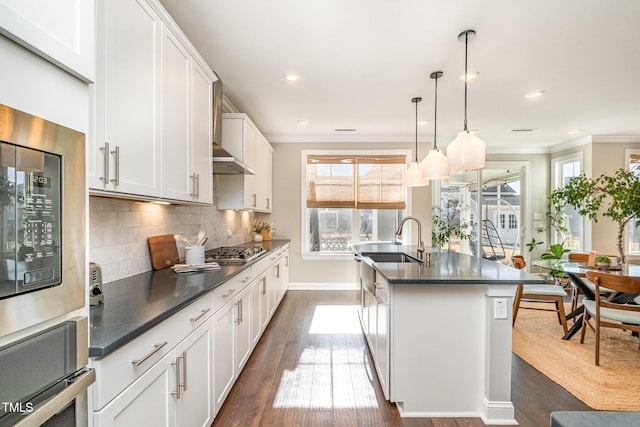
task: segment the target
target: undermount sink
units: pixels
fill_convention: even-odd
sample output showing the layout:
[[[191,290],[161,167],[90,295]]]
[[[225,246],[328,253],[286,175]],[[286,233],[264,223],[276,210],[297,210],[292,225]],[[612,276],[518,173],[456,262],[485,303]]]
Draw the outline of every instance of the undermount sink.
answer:
[[[368,257],[374,262],[400,263],[423,263],[424,261],[409,255],[405,253],[397,253],[364,253],[361,255]]]

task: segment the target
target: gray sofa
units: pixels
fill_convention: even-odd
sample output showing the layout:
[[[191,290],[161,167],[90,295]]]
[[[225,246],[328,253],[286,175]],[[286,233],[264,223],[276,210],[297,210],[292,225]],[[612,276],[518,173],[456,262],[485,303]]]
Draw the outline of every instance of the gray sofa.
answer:
[[[623,427],[640,426],[640,412],[594,411],[558,411],[550,413],[550,427]]]

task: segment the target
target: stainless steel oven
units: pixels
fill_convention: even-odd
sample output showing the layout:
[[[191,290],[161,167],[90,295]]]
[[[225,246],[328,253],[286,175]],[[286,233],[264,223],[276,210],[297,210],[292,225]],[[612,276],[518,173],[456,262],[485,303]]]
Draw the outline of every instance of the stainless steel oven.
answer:
[[[0,104],[0,338],[45,321],[64,315],[85,305],[85,163],[84,134]]]
[[[84,134],[0,104],[0,425],[59,425],[82,425],[87,423],[87,388],[94,381],[95,372],[88,368],[88,322],[86,316],[75,316],[77,310],[85,307],[87,278],[85,260],[86,206]],[[76,421],[57,423],[58,412],[71,412],[75,412],[70,417]]]

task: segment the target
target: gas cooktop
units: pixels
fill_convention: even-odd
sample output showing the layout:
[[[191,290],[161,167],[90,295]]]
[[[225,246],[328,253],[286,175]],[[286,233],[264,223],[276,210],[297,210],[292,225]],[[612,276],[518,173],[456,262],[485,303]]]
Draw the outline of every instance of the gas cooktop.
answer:
[[[263,246],[236,246],[232,247],[220,247],[209,250],[205,252],[205,262],[216,262],[222,265],[239,265],[250,261],[266,253],[262,247]]]

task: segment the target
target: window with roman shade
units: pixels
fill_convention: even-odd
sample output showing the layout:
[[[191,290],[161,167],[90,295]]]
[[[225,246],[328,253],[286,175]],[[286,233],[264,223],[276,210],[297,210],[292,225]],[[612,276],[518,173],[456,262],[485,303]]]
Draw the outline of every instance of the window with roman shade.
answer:
[[[405,155],[307,155],[306,173],[307,189],[307,208],[344,208],[367,209],[404,209],[406,204],[404,182],[404,176],[407,161]]]

